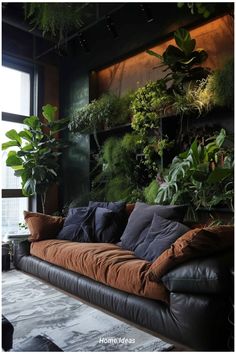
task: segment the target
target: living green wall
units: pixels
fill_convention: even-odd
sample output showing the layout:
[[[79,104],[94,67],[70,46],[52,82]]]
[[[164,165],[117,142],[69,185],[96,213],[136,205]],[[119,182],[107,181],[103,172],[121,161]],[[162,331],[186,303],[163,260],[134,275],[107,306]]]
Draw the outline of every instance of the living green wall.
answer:
[[[60,70],[61,74],[60,87],[60,96],[61,108],[64,114],[70,114],[74,107],[78,108],[89,102],[90,99],[96,98],[98,91],[96,84],[90,87],[89,77],[92,71],[101,69],[144,50],[171,37],[174,31],[180,27],[191,28],[205,21],[202,17],[195,14],[192,16],[187,9],[179,10],[176,3],[150,3],[149,5],[155,21],[147,22],[138,3],[126,3],[123,8],[112,15],[113,20],[117,30],[118,35],[115,39],[106,27],[105,20],[101,21],[84,32],[84,35],[89,49],[88,53],[81,47],[78,38],[74,38],[67,46],[67,56],[61,57]],[[70,136],[69,137],[72,144],[69,149],[63,156],[63,186],[61,190],[61,201],[62,205],[75,199],[79,199],[81,205],[88,201],[88,193],[90,188],[89,167],[90,163],[89,150],[89,136],[77,137]],[[141,71],[142,67],[136,69]]]

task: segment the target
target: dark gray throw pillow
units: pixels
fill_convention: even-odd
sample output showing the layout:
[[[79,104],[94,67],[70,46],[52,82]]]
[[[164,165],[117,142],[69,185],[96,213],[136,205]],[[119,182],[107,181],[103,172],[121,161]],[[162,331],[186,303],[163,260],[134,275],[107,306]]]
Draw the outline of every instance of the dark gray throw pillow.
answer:
[[[103,202],[89,201],[89,207],[96,207],[105,208],[110,210],[114,213],[111,226],[104,231],[104,238],[102,239],[108,239],[111,241],[99,241],[102,242],[113,242],[115,243],[119,241],[121,236],[122,235],[125,228],[126,227],[128,218],[126,212],[126,203],[122,201],[112,202]],[[111,236],[109,236],[109,233],[111,233]]]
[[[181,223],[163,218],[156,213],[155,213],[150,227],[146,237],[143,240],[139,239],[136,245],[134,252],[137,257],[147,260],[152,262],[158,257],[167,249],[181,236],[189,230],[189,228]]]
[[[171,205],[166,206],[162,205],[150,205],[140,202],[136,202],[135,207],[128,220],[128,223],[125,229],[121,238],[122,247],[129,250],[134,251],[141,234],[143,239],[147,236],[148,230],[148,225],[150,228],[153,217],[155,213],[162,217],[170,220],[183,221],[184,216],[186,212],[187,207],[184,205],[177,205],[179,206]]]
[[[116,225],[113,220],[114,218],[115,213],[107,208],[103,208],[97,207],[95,213],[95,218],[94,222],[95,226],[95,234],[96,242],[100,242],[109,243],[115,242],[116,238],[116,234],[117,230],[116,229]]]
[[[57,238],[63,240],[67,240],[79,242],[102,242],[115,243],[117,239],[117,229],[118,227],[114,218],[116,213],[106,208],[96,207],[87,207],[73,208],[69,209],[68,214],[65,220],[64,225]]]
[[[59,233],[57,237],[58,239],[82,242],[92,242],[91,239],[92,236],[88,234],[88,230],[84,231],[83,227],[83,223],[87,220],[87,224],[89,223],[88,222],[94,219],[95,209],[95,208],[80,207],[78,208],[70,208],[69,210],[62,229]]]

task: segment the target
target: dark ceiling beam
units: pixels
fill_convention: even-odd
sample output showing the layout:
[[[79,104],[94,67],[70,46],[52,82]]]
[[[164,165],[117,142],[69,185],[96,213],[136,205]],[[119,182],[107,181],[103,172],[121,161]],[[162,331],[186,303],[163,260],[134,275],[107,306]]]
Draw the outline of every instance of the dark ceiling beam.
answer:
[[[102,21],[105,20],[108,14],[105,15],[100,17],[99,17],[95,20],[89,24],[81,27],[81,29],[63,40],[61,44],[66,44],[70,41],[75,38],[81,33],[96,25],[97,24]],[[52,51],[57,49],[58,47],[58,45],[56,43],[55,45],[51,47],[45,51],[35,57],[36,60],[48,54]],[[124,2],[123,4],[118,6],[109,12],[109,15],[111,15],[118,11],[126,5]],[[99,15],[99,11],[97,11],[98,16]]]
[[[44,38],[41,31],[34,29],[32,30],[25,22],[14,19],[4,15],[2,18],[2,22],[16,28],[31,34],[35,36],[40,38]]]

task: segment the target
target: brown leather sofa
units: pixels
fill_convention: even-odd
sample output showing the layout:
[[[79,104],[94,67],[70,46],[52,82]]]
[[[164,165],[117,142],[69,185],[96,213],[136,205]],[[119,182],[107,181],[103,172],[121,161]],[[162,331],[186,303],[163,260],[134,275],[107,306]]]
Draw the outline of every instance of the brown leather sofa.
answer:
[[[232,310],[233,281],[232,277],[233,259],[233,250],[209,257],[188,261],[169,272],[161,279],[169,295],[169,303],[129,293],[97,281],[79,273],[48,262],[30,254],[30,245],[29,241],[23,241],[16,247],[14,260],[16,268],[36,276],[86,301],[96,305],[147,329],[151,330],[171,341],[176,341],[194,350],[205,351],[230,351],[232,347],[231,338],[232,328],[229,316]]]

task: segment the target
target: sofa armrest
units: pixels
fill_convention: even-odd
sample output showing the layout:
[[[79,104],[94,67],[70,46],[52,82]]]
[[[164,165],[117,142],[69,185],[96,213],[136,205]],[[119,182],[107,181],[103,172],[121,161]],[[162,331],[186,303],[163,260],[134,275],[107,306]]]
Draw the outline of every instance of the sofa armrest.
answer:
[[[223,293],[230,292],[231,287],[233,290],[232,269],[234,263],[233,252],[225,252],[222,254],[217,256],[205,258],[200,258],[186,262],[175,268],[162,277],[162,281],[170,292],[176,292],[197,294],[198,293],[204,294],[211,293]]]
[[[29,256],[30,254],[30,242],[27,240],[20,242],[19,243],[15,245],[14,250],[14,265],[17,269],[21,259],[25,256]]]

